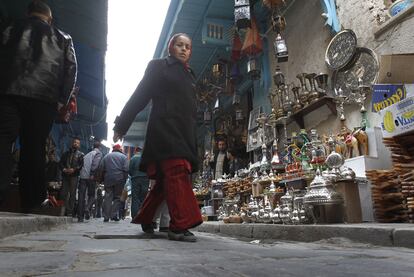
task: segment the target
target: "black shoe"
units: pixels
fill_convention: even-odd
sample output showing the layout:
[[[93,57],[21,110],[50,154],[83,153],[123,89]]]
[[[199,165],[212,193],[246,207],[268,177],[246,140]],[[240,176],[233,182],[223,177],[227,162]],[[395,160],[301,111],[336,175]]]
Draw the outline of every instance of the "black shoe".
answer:
[[[117,222],[121,220],[117,217],[115,217],[111,218],[112,221],[116,221]]]
[[[142,231],[145,233],[149,234],[153,234],[154,232],[153,224],[141,224]]]
[[[84,220],[83,218],[78,218],[78,222],[80,223],[85,221]]]
[[[159,232],[168,232],[169,231],[169,227],[159,227]]]
[[[90,217],[89,213],[85,213],[85,219],[88,220],[90,219]]]
[[[168,238],[171,240],[189,242],[195,242],[197,241],[197,237],[194,234],[187,230],[181,231],[173,231],[169,230],[168,233]]]
[[[109,222],[109,218],[106,218],[102,221],[105,222]]]

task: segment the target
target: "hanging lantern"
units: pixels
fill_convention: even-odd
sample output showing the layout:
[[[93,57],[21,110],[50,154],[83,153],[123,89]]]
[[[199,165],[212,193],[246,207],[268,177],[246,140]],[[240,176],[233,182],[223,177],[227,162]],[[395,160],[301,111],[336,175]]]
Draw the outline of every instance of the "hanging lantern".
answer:
[[[212,73],[213,77],[217,79],[221,77],[223,74],[223,64],[219,63],[215,63],[214,65],[213,63],[212,69]]]
[[[248,29],[242,49],[242,53],[249,56],[249,59],[247,63],[247,71],[249,75],[252,80],[256,80],[260,79],[261,75],[261,69],[258,60],[256,56],[262,52],[263,48],[263,43],[260,36],[255,19],[252,17],[251,23],[252,27]]]
[[[217,99],[214,105],[213,112],[215,113],[219,111],[220,105],[220,99],[218,96]]]
[[[256,21],[253,17],[251,21],[251,26],[246,33],[245,39],[241,50],[243,55],[254,56],[260,54],[263,50],[263,43],[257,26]]]
[[[211,111],[207,108],[204,112],[204,114],[203,118],[205,123],[209,123],[211,121],[212,117]]]
[[[285,78],[283,73],[281,72],[279,67],[276,67],[276,70],[273,76],[273,80],[275,85],[278,87],[279,87],[285,84]]]
[[[263,5],[264,5],[270,9],[271,10],[273,10],[284,4],[285,4],[285,0],[263,0]]]
[[[251,25],[250,18],[251,20],[251,14],[250,1],[248,0],[235,0],[234,12],[235,18],[235,22],[238,29],[242,29],[250,27]]]
[[[236,106],[240,104],[241,100],[241,99],[240,95],[236,92],[233,96],[232,105],[236,105]]]
[[[261,77],[261,69],[257,58],[253,57],[250,57],[247,63],[247,72],[251,79],[252,80],[259,80]]]
[[[282,37],[280,33],[278,33],[274,43],[274,49],[277,60],[278,63],[287,62],[288,60],[288,51],[287,46],[285,41]]]
[[[277,33],[281,33],[285,30],[286,26],[286,22],[285,17],[277,13],[273,13],[271,19],[271,23],[273,31]]]
[[[236,121],[239,121],[244,119],[243,112],[243,110],[241,109],[236,109],[235,112],[235,117]]]
[[[240,72],[240,71],[239,67],[237,63],[234,63],[232,66],[230,74],[230,79],[233,83],[237,83],[241,80],[242,76]]]
[[[238,61],[241,57],[242,42],[241,41],[239,36],[237,32],[235,32],[233,37],[232,50],[231,59],[233,62]]]

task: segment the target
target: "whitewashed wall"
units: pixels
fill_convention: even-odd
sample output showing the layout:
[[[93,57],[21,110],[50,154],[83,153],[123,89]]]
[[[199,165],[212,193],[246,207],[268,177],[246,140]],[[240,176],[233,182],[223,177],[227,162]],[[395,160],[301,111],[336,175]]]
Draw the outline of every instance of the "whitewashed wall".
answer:
[[[289,59],[288,63],[277,64],[273,55],[269,55],[271,59],[271,71],[273,72],[278,64],[289,82],[299,83],[295,76],[299,73],[305,72],[326,73],[331,74],[324,62],[324,57],[326,48],[333,35],[328,27],[324,26],[325,22],[321,15],[323,11],[319,0],[297,0],[285,14],[287,25],[285,36],[289,51]],[[357,34],[359,46],[373,49],[379,56],[383,54],[414,53],[414,15],[400,24],[392,28],[376,39],[373,34],[388,17],[382,0],[337,0],[337,11],[341,25],[346,29],[351,29]],[[315,128],[322,134],[337,131],[340,125],[339,121],[327,108],[323,108],[305,118],[306,129]],[[361,120],[358,107],[353,106],[346,106],[347,126],[351,128],[358,126]],[[369,112],[368,116],[371,126],[378,126],[380,122],[380,117]],[[289,132],[299,130],[297,125],[293,122],[289,127]],[[270,42],[275,39],[272,31],[269,35]]]

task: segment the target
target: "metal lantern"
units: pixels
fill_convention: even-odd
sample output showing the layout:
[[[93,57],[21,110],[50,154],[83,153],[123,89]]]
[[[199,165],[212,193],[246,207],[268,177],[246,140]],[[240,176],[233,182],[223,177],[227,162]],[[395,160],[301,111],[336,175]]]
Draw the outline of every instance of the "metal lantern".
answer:
[[[213,63],[212,69],[212,73],[213,77],[217,79],[221,77],[223,74],[223,64],[219,63],[215,63],[214,65]]]
[[[204,118],[203,118],[205,123],[209,123],[211,121],[212,117],[211,111],[208,109],[207,108],[204,112]]]
[[[213,110],[213,112],[218,112],[220,107],[220,99],[218,95],[216,102],[215,100],[215,102]]]
[[[241,109],[236,109],[235,112],[235,117],[236,121],[239,121],[244,119],[243,112],[243,110]]]
[[[285,41],[282,37],[280,33],[279,33],[276,38],[274,44],[274,49],[277,60],[279,63],[288,61],[288,51],[287,46]]]
[[[251,12],[250,1],[248,0],[235,0],[234,12],[235,18],[235,22],[238,29],[244,29],[250,27],[251,27]]]
[[[277,67],[273,76],[273,80],[275,85],[278,87],[279,87],[285,84],[285,79],[284,75],[281,71],[279,67]]]
[[[250,57],[247,63],[247,72],[250,77],[252,80],[256,80],[260,79],[261,75],[261,71],[260,66],[258,60],[254,57]]]
[[[241,99],[240,95],[236,92],[233,96],[232,104],[235,105],[239,105],[241,101]]]
[[[237,83],[242,79],[242,75],[241,75],[239,67],[237,63],[234,63],[231,68],[230,75],[230,79],[233,83]]]

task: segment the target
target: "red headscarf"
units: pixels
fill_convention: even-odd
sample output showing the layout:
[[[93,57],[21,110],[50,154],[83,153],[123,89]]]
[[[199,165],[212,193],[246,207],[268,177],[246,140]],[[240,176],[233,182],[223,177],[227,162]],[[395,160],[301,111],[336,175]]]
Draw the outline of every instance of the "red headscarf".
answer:
[[[174,34],[170,39],[168,45],[168,54],[171,56],[173,56],[174,48],[173,48],[176,41],[178,37],[182,36],[186,37],[191,40],[190,36],[185,33],[176,33],[178,34]],[[189,57],[190,59],[192,52],[192,43],[191,45]],[[184,64],[187,69],[189,68],[189,65],[187,61],[185,64]]]

